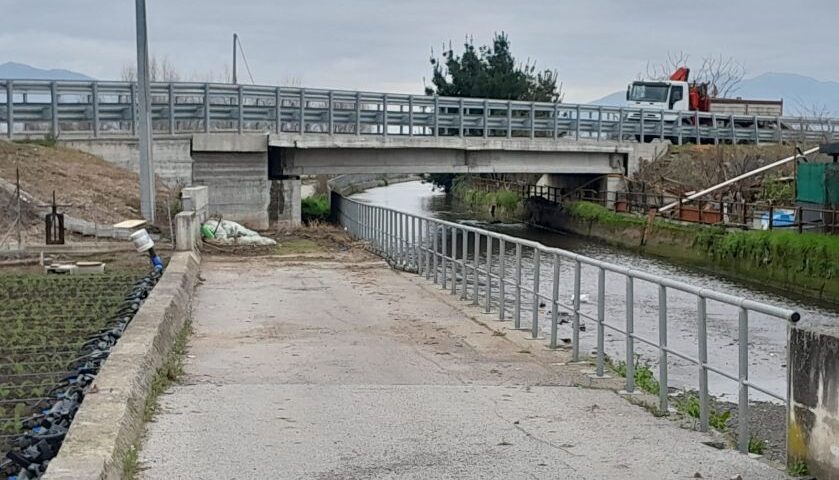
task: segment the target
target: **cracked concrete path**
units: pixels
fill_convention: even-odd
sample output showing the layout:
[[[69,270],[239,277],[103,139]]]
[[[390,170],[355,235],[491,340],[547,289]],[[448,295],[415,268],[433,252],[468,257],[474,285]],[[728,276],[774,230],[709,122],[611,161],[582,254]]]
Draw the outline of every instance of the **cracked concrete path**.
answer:
[[[525,342],[497,333],[469,317],[468,311],[416,276],[387,269],[382,263],[322,262],[285,263],[262,259],[207,259],[202,266],[203,285],[198,287],[184,380],[161,397],[161,412],[149,426],[140,459],[143,479],[555,479],[672,479],[705,478],[781,479],[788,477],[771,467],[730,450],[716,450],[700,443],[711,437],[679,428],[669,420],[656,418],[609,391],[574,387],[578,374],[557,365],[567,359],[564,352],[547,351],[541,342]]]

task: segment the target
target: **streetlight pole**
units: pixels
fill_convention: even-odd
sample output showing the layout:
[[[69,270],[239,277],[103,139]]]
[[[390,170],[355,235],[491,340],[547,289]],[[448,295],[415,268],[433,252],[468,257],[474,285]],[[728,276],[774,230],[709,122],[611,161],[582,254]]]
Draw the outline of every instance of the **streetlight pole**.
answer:
[[[146,0],[135,0],[136,14],[137,75],[137,115],[135,119],[137,123],[139,155],[140,199],[142,216],[150,223],[155,223],[155,188],[152,146],[152,124],[150,115],[151,105],[147,30],[146,23]]]
[[[233,84],[238,84],[237,77],[237,52],[238,34],[234,32],[233,37],[233,51],[232,74],[232,80]]]

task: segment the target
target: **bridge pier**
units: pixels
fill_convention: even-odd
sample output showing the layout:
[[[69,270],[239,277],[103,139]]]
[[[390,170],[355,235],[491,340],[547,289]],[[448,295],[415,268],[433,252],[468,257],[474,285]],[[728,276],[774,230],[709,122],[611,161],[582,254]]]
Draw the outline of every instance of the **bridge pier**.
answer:
[[[211,214],[220,214],[225,219],[235,221],[254,229],[263,230],[276,226],[290,226],[299,225],[301,221],[301,189],[300,178],[296,176],[278,177],[269,172],[267,135],[243,135],[215,134],[195,136],[191,148],[193,163],[193,184],[210,187],[209,209]]]

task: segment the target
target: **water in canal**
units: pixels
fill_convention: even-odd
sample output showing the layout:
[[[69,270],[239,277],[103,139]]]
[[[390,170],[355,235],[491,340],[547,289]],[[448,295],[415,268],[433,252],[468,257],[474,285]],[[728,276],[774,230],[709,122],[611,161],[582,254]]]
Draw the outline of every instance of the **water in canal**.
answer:
[[[701,287],[797,310],[802,316],[801,324],[839,324],[839,311],[796,299],[779,292],[735,281],[720,275],[646,256],[579,237],[550,232],[520,223],[491,223],[479,220],[479,216],[463,207],[443,193],[433,191],[431,184],[409,182],[369,190],[353,196],[353,199],[416,214],[471,224],[510,235],[525,238],[608,262],[627,266]],[[751,381],[782,396],[786,387],[786,322],[779,319],[752,312],[749,317],[749,376]],[[734,307],[708,300],[708,358],[711,365],[737,376],[738,363],[738,310]],[[668,311],[668,346],[695,358],[697,353],[696,296],[670,290],[667,295]],[[635,334],[641,337],[658,340],[658,286],[637,279],[634,285],[634,314]],[[625,278],[607,273],[605,303],[606,322],[622,328],[626,315]],[[671,386],[696,389],[698,384],[698,367],[671,354],[669,361],[669,382]],[[595,268],[583,266],[581,284],[582,311],[592,317],[596,316],[597,276]],[[737,383],[711,372],[709,376],[709,388],[712,394],[737,402]],[[622,359],[625,355],[625,339],[622,334],[606,329],[606,353],[615,359]],[[573,272],[571,262],[561,262],[560,298],[568,303],[573,295]],[[636,349],[642,363],[647,362],[658,373],[658,350],[636,340]],[[592,351],[595,345],[595,325],[587,320],[587,330],[581,333],[581,352]],[[552,279],[552,262],[542,260],[540,272],[543,294],[550,295],[550,284],[543,279]],[[532,300],[522,299],[522,325],[530,326]],[[523,275],[532,278],[533,274],[532,252],[525,250]],[[550,329],[548,309],[541,309],[539,315],[542,331]],[[571,337],[570,328],[565,324],[560,329],[560,337]],[[751,391],[752,399],[771,399],[759,392]]]

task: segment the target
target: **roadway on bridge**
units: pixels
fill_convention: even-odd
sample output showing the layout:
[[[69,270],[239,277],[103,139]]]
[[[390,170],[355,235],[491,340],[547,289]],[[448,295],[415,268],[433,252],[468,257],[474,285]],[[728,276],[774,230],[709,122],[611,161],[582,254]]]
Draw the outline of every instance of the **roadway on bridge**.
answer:
[[[566,360],[565,353],[547,351],[541,343],[517,339],[518,331],[492,335],[493,316],[471,318],[468,308],[415,275],[393,271],[377,260],[357,252],[313,261],[219,258],[205,259],[194,312],[194,332],[189,343],[184,380],[161,397],[161,412],[149,426],[140,459],[144,479],[498,479],[521,478],[604,479],[651,478],[707,478],[782,479],[785,474],[731,450],[718,451],[700,443],[710,437],[680,428],[667,419],[656,418],[610,391],[573,387],[580,372],[555,365]]]

